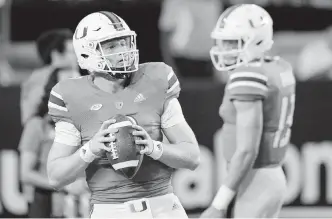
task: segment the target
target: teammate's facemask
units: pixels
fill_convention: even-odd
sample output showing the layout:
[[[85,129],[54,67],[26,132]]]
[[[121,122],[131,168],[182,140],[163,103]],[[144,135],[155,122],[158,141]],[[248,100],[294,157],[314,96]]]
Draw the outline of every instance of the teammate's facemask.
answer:
[[[234,64],[239,63],[242,61],[241,58],[241,53],[243,53],[244,41],[239,39],[226,39],[220,40],[222,39],[216,39],[215,42],[215,46],[213,46],[210,52],[212,60],[212,61],[218,65],[221,65],[226,67],[236,65]]]

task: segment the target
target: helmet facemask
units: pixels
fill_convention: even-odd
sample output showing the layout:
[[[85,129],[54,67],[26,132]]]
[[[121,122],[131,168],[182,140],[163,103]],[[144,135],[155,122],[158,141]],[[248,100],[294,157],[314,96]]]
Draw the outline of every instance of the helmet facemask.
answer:
[[[249,48],[253,50],[255,48],[252,48],[253,37],[242,38],[244,37],[233,38],[217,36],[212,36],[215,40],[215,45],[211,48],[210,53],[211,59],[216,69],[220,71],[228,71],[248,63],[254,58],[252,53],[249,53]]]
[[[136,41],[134,36],[131,35],[129,36],[120,37],[102,41],[98,43],[97,51],[100,52],[101,56],[100,57],[103,61],[104,67],[103,65],[103,70],[113,73],[129,73],[133,72],[137,70],[138,62],[138,51],[136,48]],[[104,49],[105,45],[112,44],[112,41],[118,41],[120,40],[122,44],[121,46],[125,47],[128,49],[126,51],[116,52],[111,52],[111,53]],[[112,61],[114,61],[117,63],[112,63]]]
[[[123,79],[129,74],[138,70],[139,56],[138,51],[136,47],[136,34],[129,34],[113,38],[107,38],[99,41],[89,42],[88,45],[92,51],[90,54],[94,54],[87,56],[85,61],[90,64],[86,67],[90,72],[108,73],[116,78]],[[124,45],[121,44],[121,51],[118,52],[114,49],[117,52],[111,52],[112,48],[112,43],[119,43],[116,41],[121,41]]]

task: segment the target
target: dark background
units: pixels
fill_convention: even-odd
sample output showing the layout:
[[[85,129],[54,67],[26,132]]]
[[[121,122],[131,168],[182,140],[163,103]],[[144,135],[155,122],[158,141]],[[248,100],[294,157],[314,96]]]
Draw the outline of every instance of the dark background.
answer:
[[[110,0],[105,1],[95,0],[90,2],[82,3],[61,4],[57,1],[49,2],[45,0],[25,1],[14,1],[11,12],[11,38],[13,42],[22,41],[33,41],[44,31],[51,28],[64,27],[71,28],[73,31],[80,20],[89,13],[102,10],[107,10],[112,11],[122,17],[137,34],[137,41],[140,52],[140,58],[141,62],[152,61],[161,61],[161,55],[159,45],[159,37],[158,22],[160,11],[160,0],[142,0],[129,3]],[[265,8],[270,13],[274,20],[274,27],[275,31],[290,30],[298,31],[319,30],[323,29],[331,24],[331,10],[327,9],[320,9],[308,6],[296,7],[290,7],[286,5],[278,6],[270,5]],[[227,3],[225,7],[230,6]]]

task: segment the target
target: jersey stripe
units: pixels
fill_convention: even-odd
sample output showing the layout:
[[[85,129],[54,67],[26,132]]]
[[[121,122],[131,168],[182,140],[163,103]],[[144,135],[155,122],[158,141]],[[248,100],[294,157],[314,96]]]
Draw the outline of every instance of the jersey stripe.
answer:
[[[178,85],[179,87],[179,82],[174,72],[172,71],[168,74],[167,78],[168,82],[168,88],[167,93],[169,93],[173,91]]]
[[[61,96],[62,95],[60,95],[57,93],[53,91],[51,91],[49,99],[49,102],[59,106],[62,107],[66,108],[66,106]]]
[[[168,74],[167,78],[168,82],[174,75],[174,71],[172,71]]]
[[[235,82],[234,82],[230,84],[229,83],[228,90],[229,90],[239,87],[249,87],[256,88],[260,89],[264,91],[268,91],[268,90],[267,86],[255,81],[237,81]]]
[[[230,80],[228,88],[229,90],[232,89],[243,86],[243,87],[247,87],[256,88],[266,91],[268,90],[267,86],[267,82],[268,78],[264,75],[258,73],[252,72],[237,72],[230,75]]]
[[[171,87],[167,90],[167,94],[168,93],[172,92],[175,88],[179,86],[179,81],[178,80],[171,86],[173,87]]]
[[[63,100],[62,96],[53,90],[52,89],[50,94],[62,100]]]
[[[176,76],[174,74],[168,81],[168,89],[172,87],[178,80]]]
[[[230,75],[230,80],[232,80],[236,78],[242,77],[246,77],[255,78],[266,81],[268,80],[267,76],[257,73],[253,72],[237,72]]]
[[[104,11],[99,12],[104,15],[108,18],[109,18],[113,25],[116,30],[123,29],[123,26],[121,20],[114,14],[115,13]]]
[[[57,105],[51,102],[49,102],[48,105],[49,108],[52,108],[63,111],[68,112],[68,109],[64,107]]]
[[[237,78],[233,78],[235,79],[231,80],[231,83],[234,83],[240,81],[247,81],[256,82],[262,84],[266,86],[267,84],[268,83],[264,80],[258,79],[260,78],[245,77],[239,77]]]

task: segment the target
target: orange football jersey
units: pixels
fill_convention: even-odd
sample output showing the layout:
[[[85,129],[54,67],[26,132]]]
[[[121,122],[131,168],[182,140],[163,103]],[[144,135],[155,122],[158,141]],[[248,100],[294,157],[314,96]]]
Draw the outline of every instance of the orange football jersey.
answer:
[[[230,77],[227,83],[222,104],[220,108],[219,113],[224,121],[222,129],[222,145],[226,159],[229,162],[236,149],[236,111],[232,101],[236,100],[245,101],[253,101],[259,99],[263,101],[263,129],[262,136],[259,148],[259,153],[253,168],[263,167],[269,165],[279,165],[282,161],[285,155],[286,149],[290,139],[295,103],[295,79],[293,74],[291,65],[286,61],[278,57],[274,57],[270,59],[266,58],[263,63],[253,63],[248,66],[240,67],[230,73]]]
[[[122,90],[114,94],[107,93],[99,89],[93,82],[93,76],[88,76],[62,81],[54,87],[50,97],[50,104],[57,105],[49,108],[49,113],[55,121],[66,121],[72,123],[80,132],[82,141],[81,145],[90,140],[99,129],[103,121],[107,120],[118,114],[130,116],[134,118],[150,135],[152,139],[162,141],[161,118],[164,110],[170,99],[178,97],[180,90],[179,82],[171,67],[163,63],[147,63],[139,65],[139,71],[133,73],[130,84]],[[108,161],[106,155],[92,162],[86,170],[87,181],[92,194],[91,203],[118,203],[141,198],[162,195],[172,192],[171,180],[171,176],[174,170],[166,165],[147,156],[145,156],[139,171],[132,180],[127,179],[120,173],[114,170]]]

